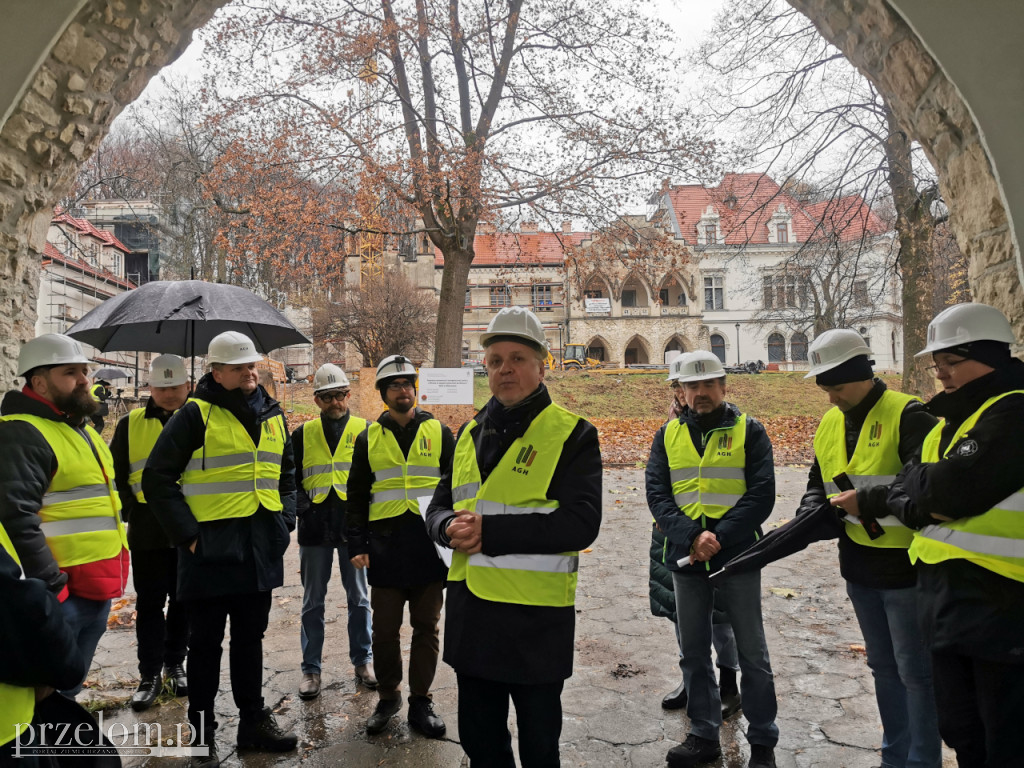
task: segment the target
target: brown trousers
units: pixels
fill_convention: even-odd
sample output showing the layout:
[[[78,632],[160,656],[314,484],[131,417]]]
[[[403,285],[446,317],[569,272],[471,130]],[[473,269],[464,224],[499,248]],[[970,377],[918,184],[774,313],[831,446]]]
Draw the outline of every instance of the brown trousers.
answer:
[[[409,604],[410,623],[413,630],[410,650],[409,685],[411,696],[430,698],[430,689],[435,675],[439,654],[439,622],[443,599],[444,581],[439,581],[410,588],[371,587],[372,629],[372,649],[380,700],[396,700],[401,698],[400,687],[403,677],[400,633],[403,621],[405,602]]]

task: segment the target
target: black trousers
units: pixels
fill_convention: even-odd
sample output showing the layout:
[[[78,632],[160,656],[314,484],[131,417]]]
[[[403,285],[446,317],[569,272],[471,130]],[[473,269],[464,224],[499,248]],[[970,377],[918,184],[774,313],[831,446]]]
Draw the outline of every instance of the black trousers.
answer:
[[[932,652],[932,671],[939,721],[939,730],[943,740],[955,751],[959,768],[1004,768],[1024,765],[1020,734],[1020,720],[1024,705],[1024,664],[999,663],[954,653]]]
[[[471,763],[471,768],[515,768],[510,735],[507,724],[510,698],[515,707],[519,738],[519,755],[522,768],[559,768],[560,762],[558,744],[562,726],[561,694],[564,682],[534,685],[501,683],[458,674],[458,720],[461,743]]]
[[[186,601],[190,634],[187,673],[189,689],[188,720],[195,726],[200,726],[200,715],[205,714],[205,730],[215,729],[214,704],[218,692],[223,641],[226,622],[230,616],[230,648],[229,655],[230,675],[233,698],[242,719],[257,717],[264,707],[262,691],[263,665],[262,640],[268,624],[272,592],[266,591]]]
[[[176,598],[177,550],[172,548],[154,550],[131,551],[131,565],[137,597],[136,631],[138,646],[139,672],[143,677],[160,675],[162,667],[180,664],[185,660],[188,642],[188,628],[186,607]],[[164,609],[166,604],[167,610],[165,618]]]

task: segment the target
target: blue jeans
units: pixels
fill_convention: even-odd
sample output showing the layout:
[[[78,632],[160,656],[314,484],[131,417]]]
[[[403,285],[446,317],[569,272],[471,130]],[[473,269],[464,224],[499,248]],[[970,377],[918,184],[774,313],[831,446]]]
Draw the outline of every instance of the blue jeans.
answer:
[[[868,665],[874,677],[876,697],[883,727],[882,756],[883,768],[940,768],[942,763],[941,746],[931,669],[931,653],[922,643],[917,623],[916,587],[880,590],[847,582],[847,592],[851,600],[865,641]]]
[[[717,658],[717,667],[722,668],[727,668],[739,671],[738,655],[734,633],[729,623],[713,623],[712,637],[713,645]],[[679,652],[681,670],[683,657],[682,640],[679,631],[678,623],[675,623],[675,630]]]
[[[732,576],[713,582],[702,575],[673,572],[673,578],[679,631],[683,647],[682,670],[688,697],[687,714],[691,722],[691,734],[718,742],[721,723],[721,701],[711,659],[713,610],[716,605],[727,614],[735,635],[741,673],[740,688],[744,713],[749,725],[746,735],[749,743],[773,747],[778,743],[779,731],[775,721],[777,710],[774,682],[762,621],[759,571]]]
[[[98,644],[107,627],[107,620],[110,612],[111,600],[94,600],[72,595],[61,604],[64,617],[86,663],[86,675],[87,677]],[[76,687],[60,692],[73,699],[82,689],[83,679]]]
[[[323,545],[319,546],[300,546],[300,573],[304,591],[301,616],[302,673],[320,673],[325,631],[325,600],[335,554],[337,553],[341,578],[347,596],[349,654],[352,665],[359,666],[372,661],[371,638],[371,615],[366,570],[356,570],[352,565],[345,545]]]

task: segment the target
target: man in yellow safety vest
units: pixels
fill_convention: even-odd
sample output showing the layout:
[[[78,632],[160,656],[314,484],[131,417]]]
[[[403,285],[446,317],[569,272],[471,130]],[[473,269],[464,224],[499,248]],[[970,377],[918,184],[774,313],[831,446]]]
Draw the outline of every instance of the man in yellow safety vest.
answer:
[[[220,682],[220,663],[226,620],[230,618],[230,658],[232,694],[239,711],[237,746],[279,752],[294,750],[298,737],[281,729],[263,698],[263,637],[268,624],[273,589],[283,585],[283,556],[294,528],[295,477],[291,442],[281,406],[258,385],[257,361],[262,359],[251,339],[239,332],[227,331],[210,340],[208,358],[212,370],[197,383],[193,397],[170,418],[156,442],[142,475],[142,490],[149,505],[178,551],[178,599],[185,602],[189,627],[187,679],[189,694],[188,719],[211,755],[192,758],[193,765],[218,765],[214,705]]]
[[[929,323],[927,345],[917,356],[931,355],[936,376],[943,390],[928,402],[928,411],[942,419],[925,438],[919,458],[904,467],[890,491],[889,505],[904,524],[916,529],[908,553],[918,568],[917,601],[919,624],[924,644],[930,650],[940,735],[955,750],[959,765],[992,768],[1022,764],[1019,716],[1024,709],[1024,480],[1024,365],[1009,354],[1016,338],[1006,317],[992,306],[966,302],[943,310]]]
[[[428,511],[427,524],[435,543],[454,549],[448,583],[444,659],[457,672],[459,737],[472,765],[511,767],[515,765],[507,722],[510,698],[515,705],[521,764],[526,768],[559,765],[559,738],[562,726],[561,694],[565,680],[572,675],[579,552],[593,544],[601,524],[601,460],[597,432],[591,424],[553,403],[544,382],[547,343],[540,319],[525,307],[501,309],[481,336],[492,399],[460,432],[452,466],[444,474]]]
[[[375,383],[388,409],[356,439],[348,483],[347,538],[350,558],[356,569],[368,568],[372,613],[372,650],[378,681],[378,705],[366,724],[368,734],[381,733],[401,707],[402,660],[400,631],[407,602],[412,632],[409,669],[409,724],[429,738],[441,738],[446,732],[445,722],[434,712],[430,689],[435,675],[439,649],[439,621],[447,569],[427,535],[421,509],[433,493],[443,467],[450,463],[455,441],[449,429],[430,414],[417,408],[416,370],[409,358],[394,354],[379,361]]]
[[[113,457],[118,491],[121,499],[124,519],[128,522],[128,541],[131,554],[133,581],[137,596],[136,631],[140,678],[139,686],[131,701],[133,710],[143,711],[152,705],[163,688],[164,676],[168,678],[177,696],[188,695],[187,679],[183,664],[186,656],[188,629],[185,607],[178,598],[176,586],[178,553],[149,507],[142,489],[142,475],[147,461],[167,421],[186,402],[189,393],[184,360],[176,355],[164,353],[151,361],[149,380],[150,398],[145,406],[135,409],[119,420],[110,446]]]

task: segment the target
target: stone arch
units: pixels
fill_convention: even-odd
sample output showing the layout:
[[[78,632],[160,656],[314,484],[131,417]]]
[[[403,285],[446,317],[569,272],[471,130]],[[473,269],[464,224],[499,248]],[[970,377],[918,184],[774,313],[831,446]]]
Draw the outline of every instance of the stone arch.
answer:
[[[652,361],[652,354],[649,342],[642,335],[635,334],[626,342],[623,348],[623,361],[624,365],[637,364],[650,364]]]
[[[672,270],[664,275],[657,287],[656,296],[668,287],[669,293],[669,300],[666,306],[683,306],[691,304],[695,300],[689,281],[685,280],[677,270]],[[682,303],[675,300],[676,296],[681,294],[682,298]],[[675,286],[678,293],[673,292],[672,287]]]
[[[647,301],[642,303],[637,296],[637,306],[647,306],[653,304],[657,295],[650,283],[643,275],[636,270],[631,270],[623,279],[617,289],[617,294],[616,298],[621,301],[623,292],[632,284],[638,284],[643,288],[647,295]]]
[[[583,297],[585,298],[588,291],[597,289],[597,284],[600,284],[600,289],[604,291],[606,298],[613,298],[613,282],[607,278],[603,272],[599,269],[592,272],[583,282]]]
[[[694,345],[686,339],[684,335],[680,333],[674,333],[666,339],[662,346],[663,352],[661,360],[656,361],[663,363],[670,351],[677,351],[681,353],[692,351],[694,350]]]
[[[602,362],[609,362],[609,355],[610,345],[604,337],[599,334],[592,337],[587,343],[588,355],[592,358],[597,359]]]

